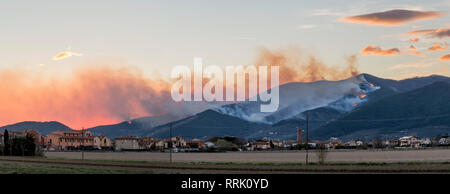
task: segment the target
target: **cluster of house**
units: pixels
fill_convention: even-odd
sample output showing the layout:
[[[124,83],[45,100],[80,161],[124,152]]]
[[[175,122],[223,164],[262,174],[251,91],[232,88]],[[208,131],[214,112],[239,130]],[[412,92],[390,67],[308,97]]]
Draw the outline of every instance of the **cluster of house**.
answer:
[[[26,130],[18,132],[10,131],[8,132],[10,139],[17,137],[24,137],[27,135],[32,135],[35,139],[35,144],[45,150],[75,150],[81,148],[94,150],[98,149],[107,150],[161,150],[169,148],[171,146],[174,148],[201,149],[205,147],[204,141],[198,139],[185,140],[183,137],[176,137],[160,139],[149,137],[144,137],[140,138],[134,137],[119,137],[112,140],[105,136],[94,136],[92,132],[88,130],[84,130],[80,131],[76,130],[66,131],[62,131],[58,130],[53,132],[45,137],[35,130]],[[0,145],[4,144],[4,134],[0,132]]]
[[[105,136],[94,136],[91,131],[87,130],[78,131],[74,130],[70,131],[55,131],[45,137],[35,130],[25,130],[23,131],[13,131],[9,132],[10,138],[19,137],[24,137],[27,135],[33,135],[36,145],[45,150],[74,150],[84,146],[84,149],[121,150],[162,150],[170,148],[182,149],[186,151],[197,151],[216,146],[211,142],[205,142],[199,139],[193,139],[187,140],[178,136],[160,139],[152,137],[119,137],[112,140]],[[450,146],[450,137],[446,135],[444,136],[439,136],[433,139],[425,138],[420,139],[416,136],[407,136],[383,141],[379,139],[365,142],[360,140],[355,140],[344,142],[336,138],[332,138],[326,141],[322,141],[312,140],[308,141],[309,147],[314,148],[320,145],[330,149],[347,148],[364,148],[371,147],[375,148],[398,147],[413,147],[411,148],[428,147],[436,145]],[[257,150],[282,149],[296,149],[300,146],[305,146],[306,142],[302,139],[300,131],[297,135],[297,140],[291,140],[285,141],[262,139],[264,140],[250,140],[245,142],[239,149],[250,151]],[[0,132],[0,145],[3,144],[3,138],[4,134]]]
[[[340,140],[337,138],[331,138],[328,140],[323,141],[317,140],[312,140],[308,141],[309,148],[315,148],[319,146],[317,145],[322,145],[326,148],[330,149],[349,148],[392,148],[416,148],[436,146],[450,146],[450,138],[447,134],[443,136],[439,136],[433,139],[427,138],[420,138],[417,136],[407,136],[386,140],[377,139],[369,141],[357,140],[353,140],[345,142]],[[302,140],[300,135],[297,140],[280,141],[274,140],[265,140],[249,141],[245,146],[246,149],[250,151],[255,150],[280,149],[288,149],[297,148],[302,145],[305,146],[306,144],[305,140]]]
[[[73,130],[71,131],[62,131],[58,130],[53,132],[45,137],[43,148],[50,150],[68,150],[80,148],[80,147],[96,149],[110,149],[114,146],[112,142],[107,136],[93,136],[92,132],[88,130],[78,131]]]
[[[439,136],[433,139],[427,138],[420,138],[417,136],[405,136],[398,138],[388,139],[386,140],[376,139],[369,141],[357,140],[353,140],[345,142],[342,141],[337,138],[331,138],[326,141],[311,141],[310,146],[314,147],[319,144],[325,145],[326,148],[369,148],[367,147],[374,148],[398,148],[396,147],[405,148],[415,148],[437,146],[450,146],[450,140],[449,136],[445,135],[446,136]]]
[[[48,135],[45,139],[44,147],[48,150],[66,150],[77,149],[81,147],[94,149],[111,150],[161,150],[166,149],[172,146],[172,148],[199,149],[203,148],[205,145],[202,140],[198,139],[185,140],[184,138],[176,136],[176,137],[160,139],[152,137],[143,137],[141,138],[128,136],[124,137],[119,137],[112,140],[105,136],[93,136],[91,131],[87,130],[81,131],[56,131]]]
[[[142,137],[142,138],[127,136],[129,137],[119,137],[114,139],[114,149],[118,151],[123,150],[162,150],[170,148],[177,148],[183,149],[187,151],[198,151],[206,147],[205,142],[199,139],[195,139],[185,140],[184,138],[177,136],[170,138],[166,138],[160,139],[152,137]]]

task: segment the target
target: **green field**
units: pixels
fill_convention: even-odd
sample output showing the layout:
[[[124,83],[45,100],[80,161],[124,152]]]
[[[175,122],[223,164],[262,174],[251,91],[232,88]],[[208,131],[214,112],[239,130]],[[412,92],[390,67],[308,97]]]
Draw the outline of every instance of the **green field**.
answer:
[[[83,167],[75,166],[71,167],[69,166],[47,165],[28,164],[8,163],[0,163],[0,174],[120,174],[153,173],[152,171],[138,171],[126,170],[108,169],[88,167]]]
[[[96,160],[62,159],[39,157],[0,157],[0,173],[3,174],[162,174],[176,174],[180,173],[185,174],[197,173],[204,174],[216,174],[220,173],[224,174],[263,173],[265,174],[270,173],[280,174],[291,173],[450,173],[450,162],[394,162],[390,163],[380,162],[364,162],[352,163],[334,162],[321,165],[314,163],[307,165],[300,163],[255,162],[242,163],[240,162],[177,162],[173,163],[163,162],[135,161],[101,160]]]

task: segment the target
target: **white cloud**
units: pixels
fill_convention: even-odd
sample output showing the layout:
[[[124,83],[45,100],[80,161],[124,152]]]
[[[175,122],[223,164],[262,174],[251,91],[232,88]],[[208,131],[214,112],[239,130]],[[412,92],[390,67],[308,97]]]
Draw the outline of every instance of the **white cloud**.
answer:
[[[300,29],[310,29],[315,28],[318,26],[314,25],[299,25],[295,28]]]
[[[433,65],[437,63],[435,62],[430,62],[426,63],[416,63],[404,64],[400,64],[389,67],[388,69],[393,70],[397,69],[414,68],[425,68],[433,66]]]

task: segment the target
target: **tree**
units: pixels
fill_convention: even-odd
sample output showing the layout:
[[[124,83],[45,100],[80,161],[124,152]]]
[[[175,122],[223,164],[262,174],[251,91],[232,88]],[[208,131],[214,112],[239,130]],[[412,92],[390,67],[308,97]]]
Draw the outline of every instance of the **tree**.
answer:
[[[375,139],[373,143],[375,148],[380,149],[380,148],[384,148],[383,143],[380,137],[379,137],[375,138]]]
[[[10,149],[9,154],[15,156],[35,156],[37,151],[36,148],[33,135],[29,134],[28,134],[24,137],[15,137],[12,139],[8,141],[10,142],[9,149]]]
[[[36,148],[35,139],[33,135],[31,134],[27,134],[25,138],[24,145],[23,144],[24,151],[24,155],[29,156],[35,156],[36,152]]]
[[[25,138],[21,137],[14,137],[11,141],[11,155],[14,156],[23,156],[24,154],[24,150]]]
[[[156,150],[156,143],[152,143],[150,146],[150,150]]]
[[[237,145],[232,143],[232,142],[227,141],[224,139],[218,139],[215,143],[215,144],[219,150],[233,151],[237,151],[238,149]]]
[[[11,147],[9,138],[9,134],[8,130],[5,130],[4,135],[4,146],[3,150],[4,148],[3,152],[5,156],[7,156],[11,155]]]

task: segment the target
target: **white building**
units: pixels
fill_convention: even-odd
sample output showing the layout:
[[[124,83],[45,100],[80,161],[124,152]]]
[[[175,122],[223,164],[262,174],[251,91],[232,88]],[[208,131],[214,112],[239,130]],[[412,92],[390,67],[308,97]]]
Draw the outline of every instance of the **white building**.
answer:
[[[450,145],[450,138],[440,138],[439,141],[439,145]]]
[[[118,137],[120,138],[115,138],[114,141],[115,150],[117,150],[119,151],[124,149],[133,150],[139,149],[139,143],[138,138],[134,137]]]
[[[400,147],[419,147],[421,142],[420,141],[418,138],[419,137],[413,136],[404,136],[406,137],[402,137],[399,139],[400,143]]]
[[[421,139],[420,142],[421,145],[426,147],[427,146],[431,146],[432,142],[429,138],[423,138],[425,139]]]

